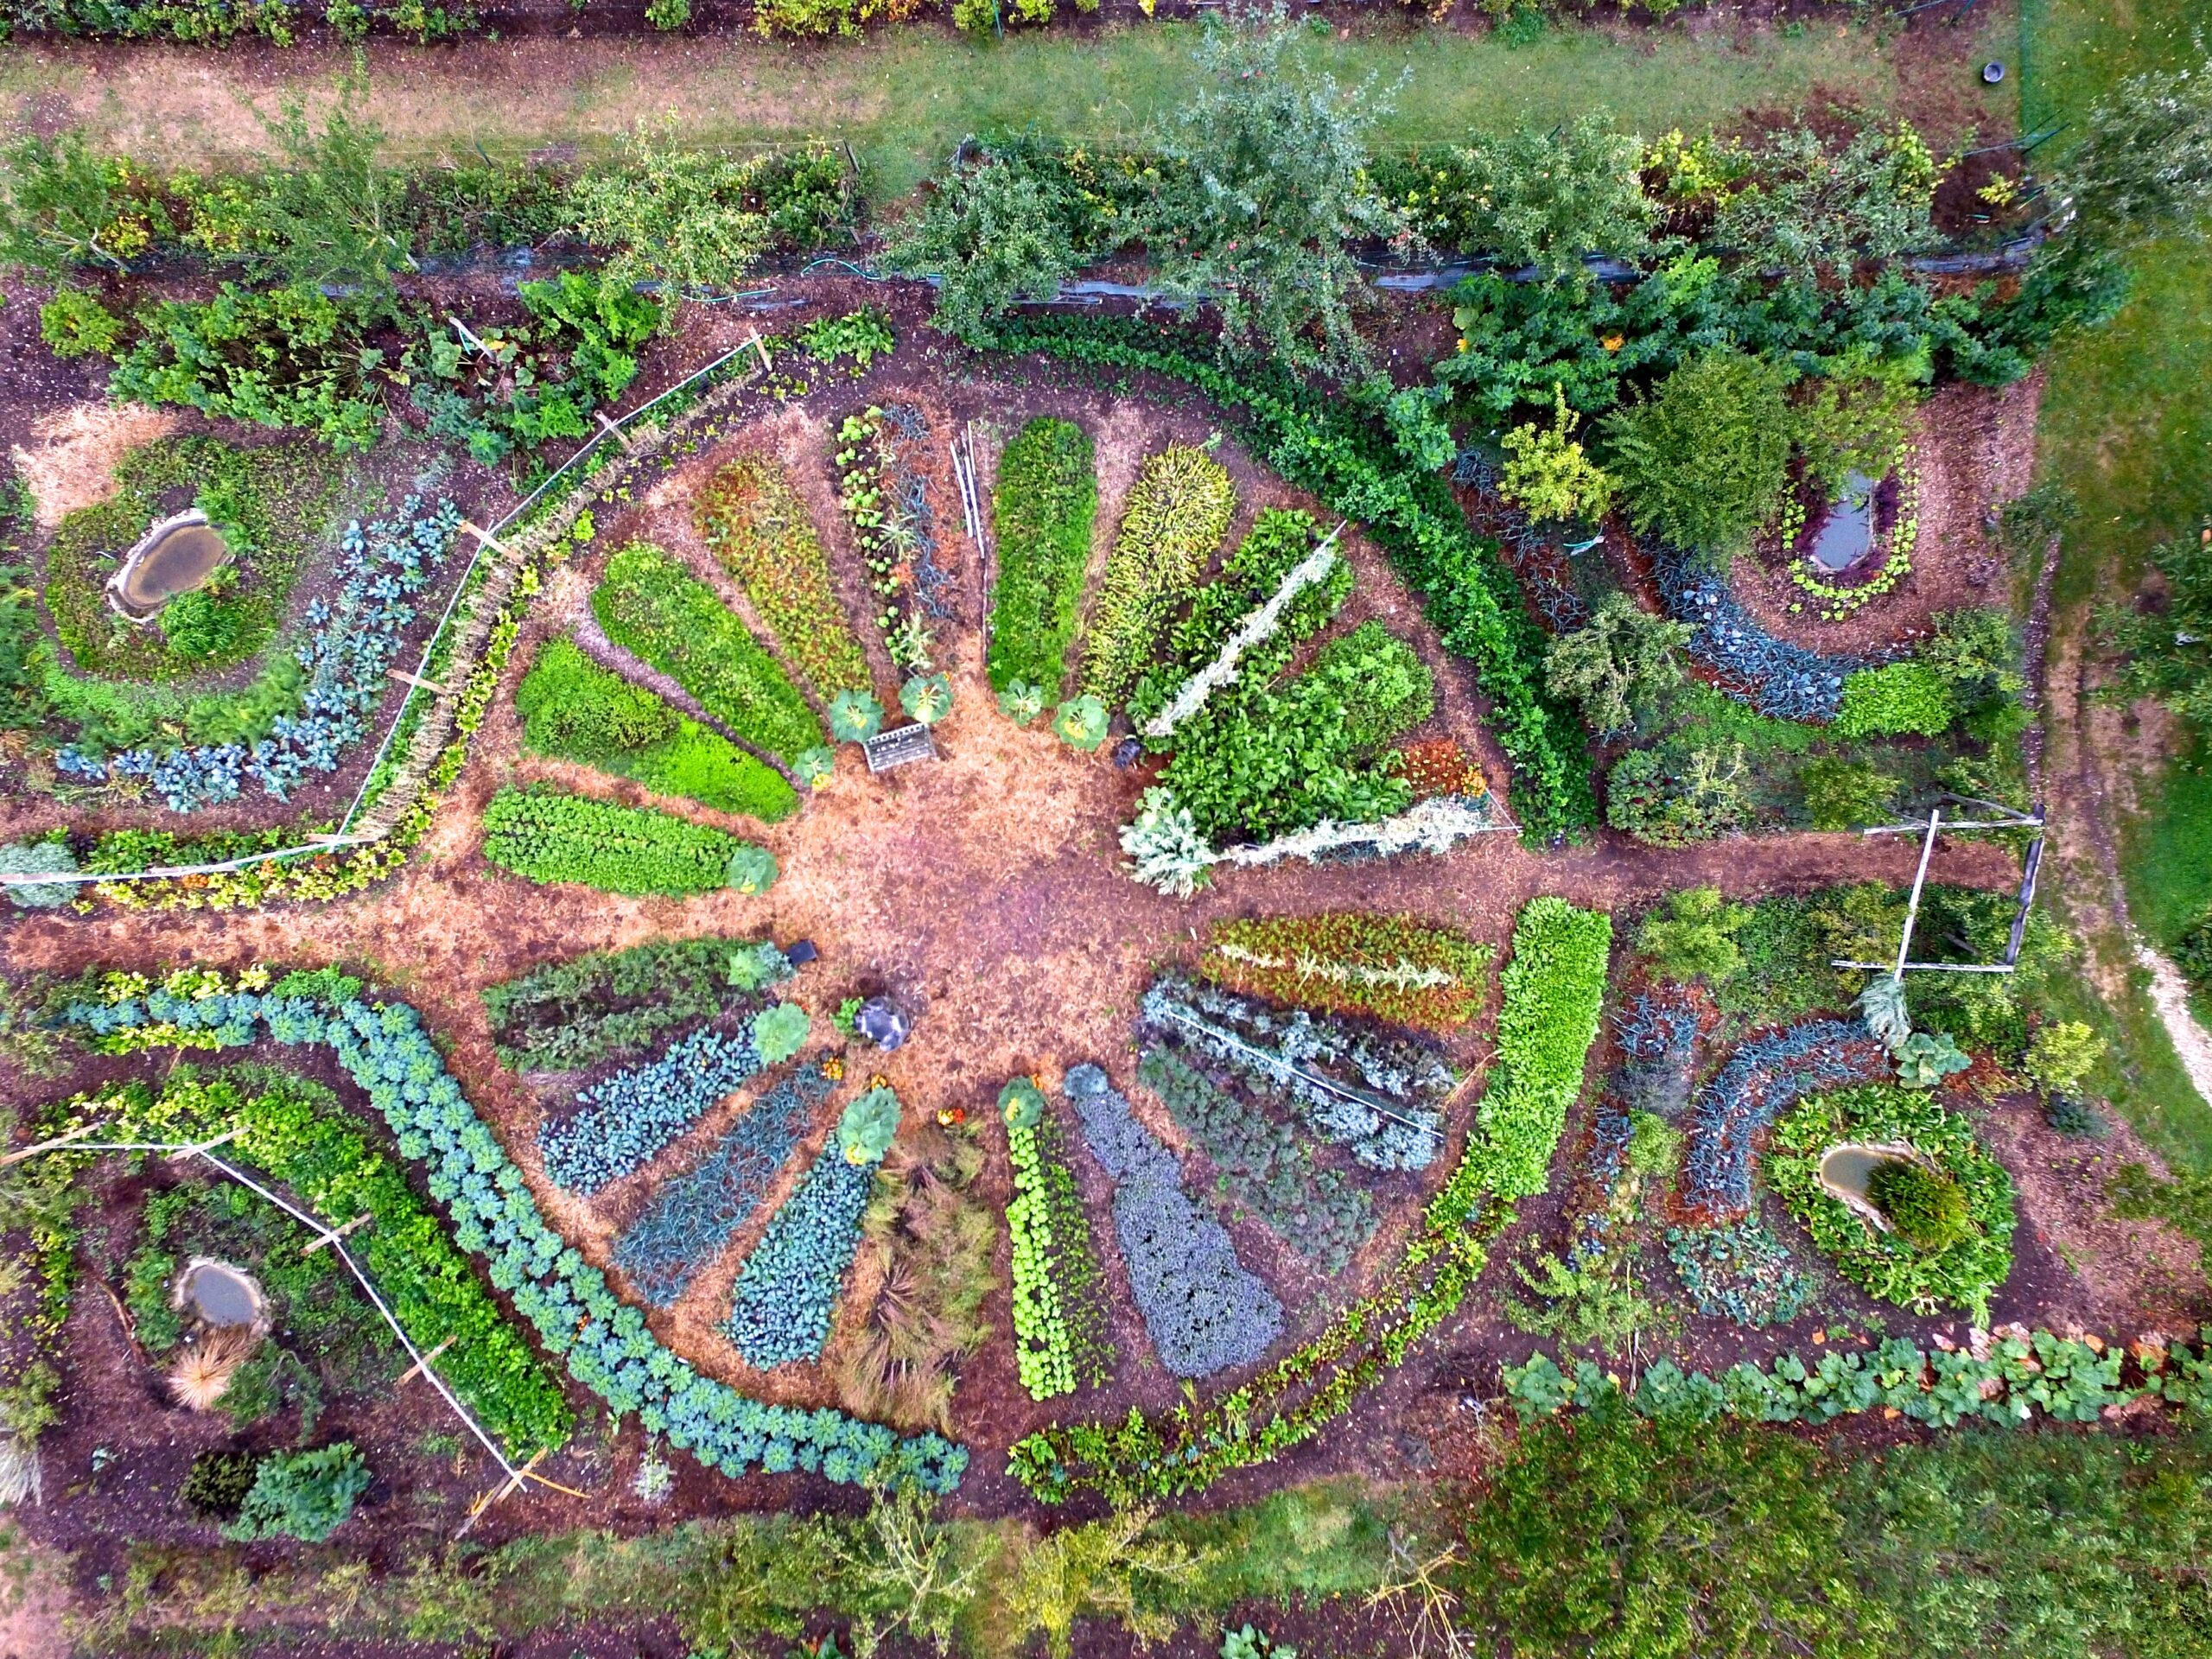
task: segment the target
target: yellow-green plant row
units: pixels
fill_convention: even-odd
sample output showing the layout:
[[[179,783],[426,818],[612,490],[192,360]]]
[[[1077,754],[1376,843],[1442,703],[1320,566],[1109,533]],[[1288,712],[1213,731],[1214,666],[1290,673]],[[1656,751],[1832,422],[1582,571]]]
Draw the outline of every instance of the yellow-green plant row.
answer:
[[[620,894],[682,896],[749,883],[758,891],[748,859],[766,858],[764,851],[724,832],[651,809],[633,808],[543,787],[502,790],[486,807],[484,855],[490,862],[541,883],[576,882]]]
[[[1228,529],[1236,500],[1228,473],[1211,455],[1198,448],[1178,445],[1147,460],[1133,486],[1083,649],[1082,691],[1113,706],[1123,701],[1177,605],[1194,592]]]
[[[865,658],[836,597],[830,569],[815,526],[782,466],[766,455],[747,454],[718,470],[709,481],[695,505],[695,521],[702,537],[776,637],[785,656],[824,702],[843,690],[868,690],[870,680]]]
[[[1033,1399],[1042,1401],[1106,1382],[1111,1373],[1112,1347],[1105,1329],[1105,1288],[1090,1239],[1088,1220],[1065,1158],[1057,1125],[1045,1111],[1041,1095],[1026,1080],[1016,1080],[1001,1097],[1009,1103],[1002,1110],[1016,1194],[1005,1209],[1011,1241],[1012,1312],[1019,1377]]]

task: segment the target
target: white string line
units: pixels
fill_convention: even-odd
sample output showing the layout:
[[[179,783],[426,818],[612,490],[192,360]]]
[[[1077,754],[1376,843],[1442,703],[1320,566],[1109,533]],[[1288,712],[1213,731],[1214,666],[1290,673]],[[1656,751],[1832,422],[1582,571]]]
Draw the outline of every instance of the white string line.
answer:
[[[0,873],[0,887],[135,881],[231,873],[264,862],[347,846],[367,845],[385,837],[345,834],[362,806],[368,789],[406,716],[417,687],[410,684],[364,776],[363,782],[340,825],[340,833],[299,845],[262,852],[218,863],[188,867],[159,867],[132,872]],[[492,526],[489,533],[497,536],[531,507],[569,470],[654,407],[753,347],[750,341],[737,346],[607,427],[549,476],[529,496]],[[486,543],[481,541],[455,585],[438,623],[419,655],[416,673],[421,676],[484,556]]]
[[[79,1141],[37,1150],[52,1153],[91,1152],[155,1152],[194,1154],[314,1230],[343,1261],[419,1370],[493,1458],[512,1482],[524,1478],[488,1433],[459,1401],[405,1332],[342,1239],[327,1225],[196,1143],[150,1143]]]
[[[1264,1062],[1269,1069],[1280,1069],[1423,1136],[1441,1139],[1442,1113],[1437,1123],[1423,1124],[1399,1116],[1375,1098],[1300,1069],[1294,1063],[1245,1043],[1229,1032],[1223,1031],[1172,1006],[1166,1009],[1168,1018],[1196,1032],[1225,1042]]]

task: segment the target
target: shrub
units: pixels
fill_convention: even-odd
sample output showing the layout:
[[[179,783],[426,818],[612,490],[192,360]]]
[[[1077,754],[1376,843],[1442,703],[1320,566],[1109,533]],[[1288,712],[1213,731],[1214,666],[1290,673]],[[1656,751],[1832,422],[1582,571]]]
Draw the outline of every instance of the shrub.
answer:
[[[707,151],[687,151],[658,142],[642,122],[626,139],[618,164],[588,169],[570,186],[568,197],[575,229],[584,239],[611,252],[605,269],[610,279],[624,285],[653,279],[681,289],[719,289],[736,284],[765,252],[779,244],[802,249],[818,245],[836,223],[847,218],[842,159],[823,145],[797,154],[769,155],[739,160]]]
[[[1147,459],[1133,486],[1084,641],[1080,690],[1109,705],[1122,702],[1149,658],[1174,608],[1191,595],[1228,528],[1236,505],[1233,486],[1221,464],[1201,449],[1176,446]]]
[[[704,1020],[747,1005],[749,993],[790,978],[791,969],[781,952],[766,942],[713,935],[656,941],[617,952],[592,953],[551,963],[484,989],[482,1000],[501,1064],[520,1071],[566,1071],[641,1053],[672,1026]]]
[[[574,881],[617,893],[682,896],[731,886],[730,861],[745,844],[726,833],[650,809],[629,808],[542,786],[524,790],[503,788],[485,808],[484,856],[493,864],[540,883]]]
[[[767,1064],[749,1034],[735,1035],[709,1027],[675,1040],[654,1060],[625,1069],[579,1091],[569,1113],[541,1124],[537,1139],[547,1176],[555,1183],[588,1197],[644,1166],[709,1110]]]
[[[690,576],[676,560],[649,544],[636,542],[615,553],[592,597],[593,612],[610,639],[677,680],[738,738],[786,761],[823,741],[823,727],[779,665],[708,588]]]
[[[2110,1121],[2094,1104],[2075,1095],[2053,1094],[2046,1099],[2045,1121],[2056,1133],[2073,1138],[2099,1140],[2108,1138],[2113,1129]]]
[[[615,1241],[611,1261],[647,1302],[665,1307],[678,1300],[697,1271],[712,1261],[742,1226],[768,1192],[810,1124],[811,1111],[832,1090],[833,1082],[818,1065],[803,1065],[751,1104],[694,1166],[657,1186],[649,1205]]]
[[[1524,906],[1515,925],[1510,958],[1500,976],[1503,995],[1494,1060],[1475,1121],[1487,1141],[1489,1185],[1503,1198],[1540,1194],[1547,1190],[1548,1168],[1569,1110],[1580,1091],[1587,1053],[1598,1033],[1612,935],[1611,918],[1602,912],[1580,910],[1554,897],[1539,897]]]
[[[1426,926],[1403,918],[1341,911],[1306,916],[1217,921],[1211,929],[1199,971],[1234,989],[1278,1002],[1352,1014],[1440,1032],[1450,1032],[1475,1017],[1484,1003],[1491,949],[1451,930]]]
[[[694,518],[699,531],[778,639],[785,655],[823,700],[870,683],[866,659],[838,601],[830,566],[815,527],[782,466],[766,456],[743,456],[714,474],[694,500]]]
[[[1021,1382],[1033,1400],[1042,1401],[1104,1382],[1110,1376],[1114,1351],[1108,1329],[1108,1292],[1093,1247],[1089,1218],[1067,1161],[1060,1128],[1046,1114],[1042,1095],[1026,1079],[1015,1079],[1000,1096],[1015,1196],[1007,1205],[1006,1217],[1011,1241],[1012,1313],[1017,1366]]]
[[[1172,1117],[1220,1172],[1224,1191],[1323,1274],[1340,1274],[1374,1231],[1376,1220],[1368,1195],[1350,1185],[1339,1172],[1315,1168],[1310,1152],[1288,1127],[1251,1112],[1245,1103],[1222,1090],[1171,1050],[1152,1047],[1141,1057],[1138,1079],[1160,1098]]]
[[[1753,914],[1749,908],[1726,901],[1716,886],[1679,889],[1646,915],[1637,932],[1637,950],[1648,962],[1655,979],[1681,982],[1701,977],[1717,986],[1731,979],[1741,967],[1742,955],[1735,937]]]
[[[1936,671],[1917,661],[1909,661],[1857,671],[1846,677],[1834,727],[1838,736],[1849,740],[1897,734],[1941,735],[1950,725],[1957,712],[1948,687]]]
[[[1783,395],[1789,376],[1785,369],[1725,346],[1685,360],[1662,381],[1651,398],[1624,408],[1604,423],[1611,469],[1633,524],[1694,555],[1722,561],[1748,549],[1754,534],[1771,518],[1781,505],[1791,448],[1791,414]]]
[[[370,1484],[369,1471],[360,1452],[349,1441],[317,1449],[274,1452],[260,1459],[236,1520],[224,1529],[226,1537],[238,1542],[283,1536],[316,1544],[328,1538],[352,1515],[356,1501]]]
[[[112,356],[123,336],[125,326],[92,293],[66,284],[57,289],[52,299],[40,308],[41,337],[55,356],[65,359],[86,355]]]
[[[2031,1083],[2050,1094],[2064,1095],[2072,1092],[2104,1057],[2107,1047],[2105,1040],[2086,1024],[2077,1021],[2058,1021],[2039,1026],[2031,1037],[2021,1068]]]
[[[1501,442],[1506,457],[1499,474],[1498,495],[1508,504],[1520,508],[1533,521],[1602,521],[1611,505],[1615,487],[1614,479],[1591,460],[1573,436],[1582,417],[1568,408],[1558,387],[1554,387],[1554,417],[1549,429],[1529,423],[1510,429]]]
[[[1890,1222],[1895,1232],[1916,1249],[1931,1253],[1946,1250],[1966,1236],[1971,1226],[1964,1195],[1957,1182],[1908,1160],[1893,1160],[1878,1163],[1868,1179],[1868,1200]]]
[[[774,823],[797,806],[796,793],[779,772],[647,690],[600,666],[568,639],[556,639],[545,644],[516,691],[516,709],[524,720],[524,745],[533,753],[575,760],[616,776],[629,778],[658,793],[694,799],[711,807]]]
[[[1903,785],[1901,780],[1885,773],[1869,763],[1847,760],[1838,757],[1821,757],[1808,763],[1799,774],[1807,810],[1814,829],[1827,831],[1852,830],[1881,821]]]
[[[833,1311],[860,1241],[860,1225],[877,1180],[876,1161],[854,1162],[832,1146],[818,1156],[790,1198],[779,1209],[739,1274],[731,1312],[721,1326],[747,1363],[762,1369],[817,1358],[830,1331]]]
[[[1027,423],[1000,458],[994,503],[997,576],[993,588],[987,672],[993,689],[1008,694],[1020,683],[1057,690],[1065,680],[1066,651],[1073,636],[1089,556],[1097,498],[1091,440],[1080,426],[1041,416]]]
[[[755,1016],[750,1027],[751,1041],[763,1066],[775,1066],[795,1056],[805,1045],[811,1026],[806,1012],[792,1001],[773,1004]]]
[[[1847,1278],[1870,1294],[1929,1315],[1946,1304],[1965,1310],[1979,1325],[1986,1325],[1989,1298],[2010,1274],[2012,1258],[2009,1241],[2015,1224],[2012,1185],[2003,1167],[1981,1151],[1967,1122],[1943,1110],[1925,1093],[1872,1084],[1811,1099],[1777,1122],[1765,1166],[1768,1179]],[[1820,1185],[1817,1165],[1824,1152],[1845,1138],[1913,1147],[1949,1185],[1963,1205],[1964,1218],[1945,1241],[1925,1249],[1902,1233],[1880,1234]],[[1949,1210],[1947,1198],[1942,1211],[1909,1212],[1941,1228]]]
[[[1510,134],[1476,136],[1438,156],[1376,167],[1380,179],[1430,242],[1466,253],[1491,256],[1507,268],[1535,264],[1546,277],[1583,276],[1583,256],[1597,252],[1633,261],[1647,243],[1655,213],[1642,185],[1643,148],[1634,136],[1617,130],[1609,111],[1597,109],[1555,128],[1522,127]]]
[[[1630,753],[1618,762],[1607,779],[1607,822],[1611,827],[1653,846],[1682,847],[1743,830],[1752,809],[1745,780],[1745,748],[1740,743],[1691,737]]]
[[[1175,1376],[1200,1377],[1257,1360],[1281,1330],[1282,1306],[1263,1283],[1242,1266],[1226,1232],[1184,1193],[1178,1161],[1131,1115],[1127,1099],[1112,1089],[1098,1066],[1085,1064],[1069,1070],[1065,1085],[1082,1122],[1085,1142],[1115,1183],[1114,1219],[1135,1298],[1161,1363]]]
[[[180,1502],[200,1516],[226,1522],[236,1520],[254,1484],[258,1460],[252,1453],[240,1451],[208,1450],[195,1456],[179,1492]]]
[[[1544,655],[1547,688],[1556,696],[1577,702],[1592,729],[1605,736],[1623,731],[1682,681],[1680,652],[1694,631],[1690,626],[1651,615],[1624,594],[1612,594],[1599,601],[1585,626],[1555,639]]]

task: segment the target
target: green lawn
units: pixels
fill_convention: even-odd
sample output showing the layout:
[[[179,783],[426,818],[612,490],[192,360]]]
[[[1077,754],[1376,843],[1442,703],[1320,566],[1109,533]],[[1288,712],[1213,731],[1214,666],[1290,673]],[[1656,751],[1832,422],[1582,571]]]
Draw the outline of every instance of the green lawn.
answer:
[[[371,49],[374,111],[404,152],[423,156],[486,151],[510,156],[561,142],[593,150],[648,119],[700,142],[741,145],[826,137],[852,143],[880,200],[906,194],[970,132],[1032,125],[1057,136],[1107,143],[1131,139],[1189,92],[1193,25],[1165,23],[1091,33],[1036,32],[983,42],[918,24],[855,42],[797,46],[731,35],[694,40],[474,41],[429,52],[383,41]],[[1380,21],[1341,38],[1319,30],[1308,50],[1347,85],[1371,79],[1395,95],[1381,135],[1384,143],[1449,141],[1472,129],[1557,122],[1602,104],[1647,134],[1730,121],[1748,109],[1799,108],[1822,93],[1877,108],[1927,109],[1938,129],[1971,117],[1990,132],[2012,129],[2014,86],[1980,90],[1968,67],[1988,55],[2010,56],[2015,33],[2009,3],[1988,0],[1940,57],[1890,55],[1871,28],[1824,23],[1794,32],[1624,27],[1557,29],[1518,48],[1484,34]],[[262,135],[238,99],[322,86],[347,60],[321,50],[250,54],[145,48],[121,55],[41,46],[0,60],[0,119],[82,124],[98,142],[171,164],[250,161],[263,147]],[[513,95],[484,96],[493,78],[509,80]]]
[[[2064,343],[2053,357],[2039,434],[2039,470],[2076,491],[2084,511],[2068,542],[2057,589],[2063,615],[2078,627],[2094,600],[2131,591],[2151,548],[2192,529],[2212,505],[2212,426],[2204,388],[2212,385],[2212,249],[2174,241],[2141,251],[2134,298],[2110,327]],[[2190,60],[2196,0],[2027,0],[2024,20],[2023,122],[2031,130],[2075,120],[2104,89],[2138,70]],[[2140,780],[2145,811],[2126,828],[2122,858],[2133,913],[2150,939],[2166,944],[2212,900],[2212,775],[2177,760],[2164,779]],[[2126,1085],[2114,1098],[2164,1151],[2212,1166],[2212,1109],[2194,1091],[2140,997],[2115,1011]]]

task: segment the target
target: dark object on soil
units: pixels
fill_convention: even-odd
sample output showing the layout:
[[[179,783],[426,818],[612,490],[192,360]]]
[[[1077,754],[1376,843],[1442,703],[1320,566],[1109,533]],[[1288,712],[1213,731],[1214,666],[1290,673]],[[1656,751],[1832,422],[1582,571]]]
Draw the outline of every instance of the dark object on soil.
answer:
[[[2111,1135],[2111,1123],[2094,1104],[2081,1096],[2054,1094],[2046,1101],[2045,1121],[2056,1133],[2075,1138],[2101,1140]]]
[[[1132,736],[1122,739],[1115,747],[1112,756],[1113,762],[1118,767],[1125,769],[1135,764],[1143,753],[1142,744],[1138,738]]]
[[[802,940],[794,943],[783,951],[785,960],[794,969],[818,959],[818,950],[811,940]]]
[[[868,738],[862,745],[870,772],[876,773],[915,762],[939,758],[928,725],[918,721]]]
[[[238,1451],[208,1451],[195,1458],[180,1491],[181,1502],[199,1515],[226,1522],[236,1519],[253,1484],[258,1460],[252,1453]]]
[[[895,1050],[905,1043],[912,1027],[909,1016],[887,997],[877,996],[865,1001],[855,1016],[854,1027],[856,1035],[887,1051]]]
[[[1994,86],[2001,82],[2005,79],[2005,67],[2001,60],[1993,60],[1986,63],[1980,73],[1985,83]]]

